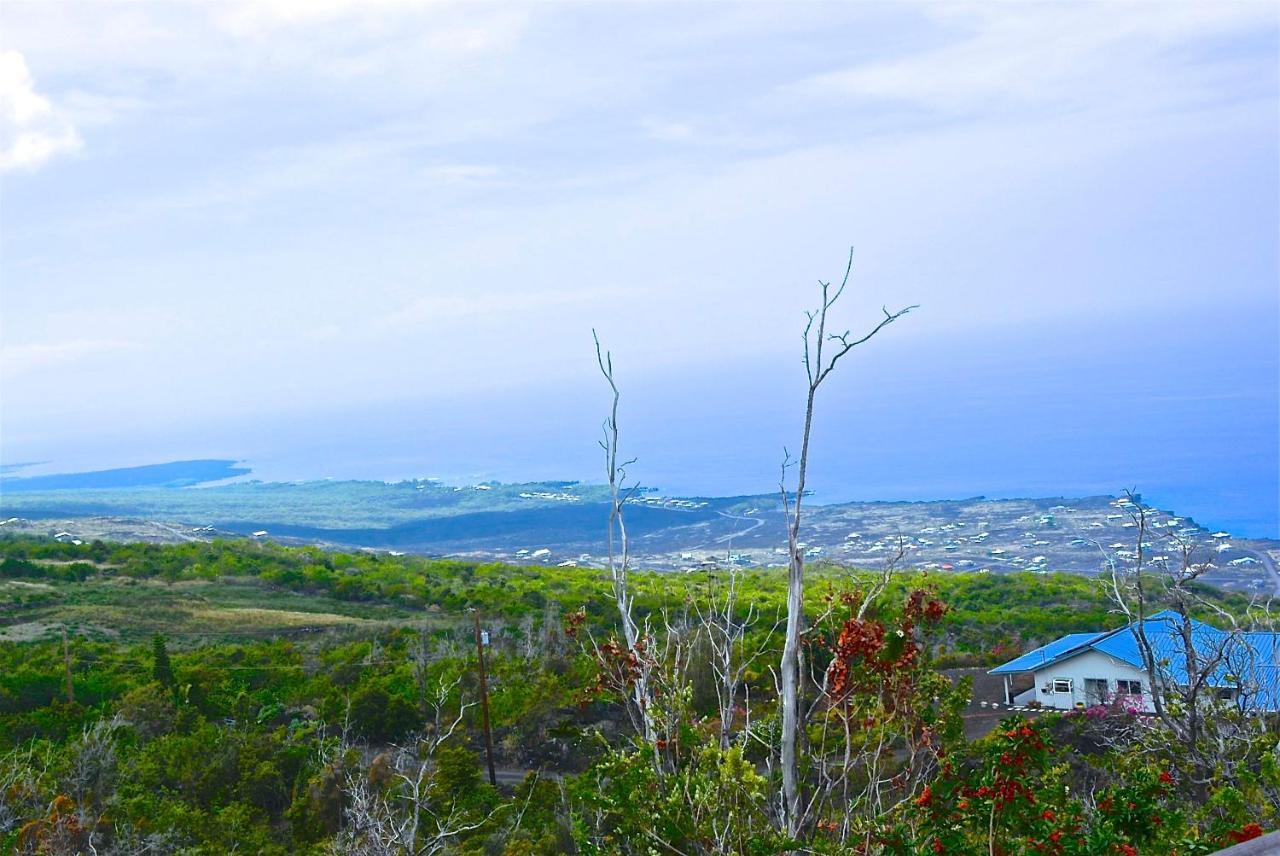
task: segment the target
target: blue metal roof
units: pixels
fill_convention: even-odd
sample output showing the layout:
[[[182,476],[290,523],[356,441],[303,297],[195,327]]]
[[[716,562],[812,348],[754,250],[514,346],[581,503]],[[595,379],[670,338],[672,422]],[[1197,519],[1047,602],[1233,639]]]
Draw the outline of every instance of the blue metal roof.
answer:
[[[1190,633],[1194,650],[1206,663],[1211,659],[1221,660],[1206,682],[1213,686],[1233,685],[1232,674],[1244,671],[1255,658],[1252,646],[1244,634],[1235,635],[1189,618]],[[1188,680],[1186,648],[1183,638],[1181,618],[1167,610],[1144,619],[1140,630],[1149,643],[1157,667],[1171,682],[1185,685]],[[1090,646],[1139,669],[1145,668],[1140,647],[1138,625],[1135,623],[1112,632]]]
[[[1192,619],[1189,627],[1194,650],[1203,663],[1217,661],[1205,682],[1208,686],[1237,688],[1244,703],[1270,710],[1280,710],[1280,633],[1253,631],[1231,633]],[[1108,632],[1070,634],[991,670],[990,674],[1007,674],[1034,671],[1089,650],[1099,651],[1139,669],[1145,669],[1140,647],[1137,622]],[[1140,630],[1149,643],[1158,668],[1171,683],[1185,685],[1189,680],[1181,617],[1169,610],[1144,618]]]
[[[1061,658],[1065,655],[1083,647],[1093,640],[1107,634],[1094,632],[1070,634],[1046,645],[1036,649],[994,669],[990,670],[989,674],[1006,674],[1033,671]]]

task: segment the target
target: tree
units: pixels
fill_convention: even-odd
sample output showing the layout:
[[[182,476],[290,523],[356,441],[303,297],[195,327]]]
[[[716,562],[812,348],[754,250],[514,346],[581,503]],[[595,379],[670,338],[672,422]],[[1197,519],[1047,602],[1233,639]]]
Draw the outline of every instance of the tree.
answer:
[[[620,392],[614,377],[611,353],[602,349],[598,336],[593,331],[598,366],[612,393],[610,412],[604,423],[600,446],[605,455],[606,473],[610,496],[610,508],[608,526],[608,560],[613,594],[626,649],[611,658],[619,663],[625,671],[624,682],[629,686],[630,700],[627,710],[646,742],[656,746],[658,737],[653,714],[653,696],[649,681],[651,669],[650,643],[642,635],[633,613],[633,595],[629,587],[630,559],[630,544],[625,521],[624,507],[639,486],[626,487],[627,468],[635,459],[619,461],[619,437],[618,414]],[[658,763],[658,753],[655,749],[654,760]]]
[[[1119,504],[1128,511],[1135,531],[1134,551],[1123,561],[1102,549],[1112,601],[1129,622],[1149,684],[1151,701],[1160,729],[1146,729],[1129,748],[1171,756],[1182,771],[1181,779],[1197,801],[1205,801],[1216,787],[1250,784],[1273,810],[1280,810],[1280,770],[1277,766],[1277,724],[1274,717],[1260,714],[1276,705],[1274,682],[1280,651],[1273,632],[1253,635],[1232,614],[1206,598],[1197,583],[1214,567],[1210,561],[1197,561],[1195,542],[1166,527],[1162,533],[1151,521],[1152,512],[1134,492],[1128,491]],[[1274,631],[1276,622],[1268,604],[1254,604],[1248,617],[1251,628]],[[1195,620],[1196,613],[1213,615],[1225,630]],[[1159,600],[1166,608],[1152,615],[1152,603]],[[1162,553],[1155,553],[1156,542],[1163,542]]]
[[[781,621],[777,620],[767,632],[759,634],[756,644],[748,643],[748,634],[754,630],[761,617],[756,604],[750,602],[740,615],[741,571],[731,563],[728,570],[728,579],[722,594],[716,591],[712,574],[705,604],[695,598],[693,608],[698,620],[699,629],[706,641],[709,667],[712,673],[719,723],[719,741],[721,750],[728,750],[732,743],[738,711],[742,711],[746,720],[742,735],[745,743],[750,736],[750,701],[748,696],[739,708],[739,696],[747,691],[746,674],[766,652]]]
[[[433,681],[426,694],[429,713],[424,731],[400,746],[393,745],[365,765],[357,761],[362,752],[348,742],[346,729],[337,745],[329,748],[326,766],[343,771],[342,800],[345,825],[329,846],[329,852],[373,856],[430,856],[446,850],[461,838],[493,821],[505,806],[490,809],[481,799],[469,798],[488,787],[479,784],[475,758],[466,750],[448,743],[462,724],[467,709],[474,705],[459,700],[454,713],[450,701],[460,681],[456,679]]]
[[[152,644],[153,666],[152,673],[153,679],[163,687],[170,688],[174,686],[175,680],[168,653],[164,636],[157,632],[153,637]]]
[[[828,313],[844,293],[852,270],[853,254],[852,248],[841,284],[832,292],[830,282],[820,281],[821,300],[817,309],[808,312],[803,337],[803,360],[808,381],[804,419],[799,458],[796,462],[796,485],[790,494],[786,486],[786,472],[791,462],[789,453],[784,458],[781,494],[787,519],[788,557],[787,617],[780,673],[780,700],[782,711],[782,728],[780,740],[780,761],[782,776],[781,806],[785,829],[791,835],[798,834],[802,820],[798,747],[801,728],[799,700],[801,637],[804,631],[803,601],[804,587],[804,554],[800,544],[803,499],[807,481],[811,434],[818,390],[844,356],[916,307],[912,305],[893,313],[882,308],[883,317],[870,331],[858,338],[851,338],[851,332],[827,333]]]

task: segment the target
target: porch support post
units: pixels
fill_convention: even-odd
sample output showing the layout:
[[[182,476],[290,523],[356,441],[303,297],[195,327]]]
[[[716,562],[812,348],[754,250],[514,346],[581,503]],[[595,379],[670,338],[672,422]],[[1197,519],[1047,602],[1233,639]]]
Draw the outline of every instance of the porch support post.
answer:
[[[1004,683],[1005,699],[1006,705],[1012,706],[1011,687],[1011,676],[1007,674],[1004,677]]]

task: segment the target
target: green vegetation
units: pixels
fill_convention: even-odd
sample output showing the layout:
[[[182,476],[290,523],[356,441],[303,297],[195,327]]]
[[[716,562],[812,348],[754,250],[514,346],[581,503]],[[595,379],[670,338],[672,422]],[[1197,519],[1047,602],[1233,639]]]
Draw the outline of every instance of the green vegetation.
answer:
[[[593,625],[612,627],[613,610],[604,573],[592,568],[528,566],[286,547],[267,542],[227,540],[169,545],[97,542],[80,544],[24,537],[0,538],[0,608],[11,637],[38,635],[39,627],[66,624],[89,636],[138,640],[160,631],[178,640],[260,639],[278,633],[367,634],[395,626],[449,626],[471,607],[496,620],[512,622],[541,617],[550,603],[566,609],[584,608]],[[896,597],[927,583],[949,607],[941,643],[951,662],[994,663],[1011,653],[1069,632],[1103,629],[1120,624],[1099,581],[1071,574],[903,574],[894,578],[885,596]],[[633,580],[638,616],[654,615],[665,607],[713,595],[725,574],[697,572],[682,574],[637,574]],[[778,572],[757,570],[741,572],[741,597],[767,616],[781,613],[786,587]],[[810,602],[818,610],[832,594],[858,582],[858,576],[838,567],[818,565],[811,571]],[[1248,602],[1242,597],[1205,586],[1200,591],[1217,606],[1242,614]]]
[[[582,499],[574,505],[605,501],[602,487],[560,482],[524,484],[485,484],[485,490],[459,489],[433,481],[407,481],[392,483],[365,480],[321,481],[300,482],[249,482],[179,489],[157,486],[123,487],[78,487],[74,490],[30,489],[6,492],[0,504],[6,514],[25,516],[44,514],[79,516],[100,514],[134,516],[171,522],[204,521],[220,526],[235,520],[334,530],[377,530],[441,517],[566,505],[520,497],[532,491],[559,492],[569,488]]]
[[[656,836],[684,852],[775,852],[786,846],[768,817],[775,784],[758,748],[719,744],[715,680],[696,633],[665,677],[663,735],[656,746],[638,741],[617,700],[626,693],[627,665],[608,652],[614,614],[604,572],[326,551],[239,540],[169,546],[10,538],[0,539],[0,848],[24,853],[168,853],[649,853]],[[1202,853],[1259,820],[1257,792],[1274,786],[1263,763],[1253,786],[1190,796],[1157,775],[1177,767],[1152,753],[1140,764],[1123,764],[1090,736],[1104,721],[1036,719],[1034,734],[965,743],[959,723],[968,688],[940,677],[942,666],[992,663],[1062,633],[1117,625],[1098,582],[1069,575],[901,575],[880,595],[864,623],[848,618],[865,575],[819,566],[811,576],[812,655],[822,668],[843,662],[842,700],[809,738],[817,745],[854,722],[891,750],[881,761],[903,776],[907,757],[921,759],[910,780],[915,795],[880,814],[822,814],[808,844],[817,852],[848,853],[855,837],[876,843],[871,852],[985,852],[992,788],[1007,788],[999,761],[1015,738],[1026,760],[1023,784],[1000,809],[1001,830],[1033,829],[1041,844],[1062,830],[1043,814],[1074,818],[1072,850],[1009,845],[1003,852],[1167,852]],[[722,575],[635,573],[636,616],[677,625],[722,596]],[[500,787],[484,780],[471,610],[478,607],[493,638],[487,653]],[[772,651],[785,585],[774,571],[741,573],[738,603],[763,615],[741,644]],[[743,677],[763,729],[773,729],[771,677],[763,660]],[[1129,810],[1107,813],[1074,797],[1085,785],[1165,819],[1160,831]],[[410,819],[417,831],[378,850],[371,842]],[[1219,607],[1243,612],[1241,599],[1205,589]]]

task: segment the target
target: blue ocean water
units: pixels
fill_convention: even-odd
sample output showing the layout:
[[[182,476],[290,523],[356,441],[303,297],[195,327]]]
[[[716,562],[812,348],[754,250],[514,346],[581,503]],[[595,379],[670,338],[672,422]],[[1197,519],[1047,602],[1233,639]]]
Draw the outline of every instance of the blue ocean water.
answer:
[[[808,485],[816,502],[1115,495],[1132,488],[1156,505],[1235,535],[1280,538],[1280,336],[1274,303],[1250,311],[1206,309],[1199,318],[1164,316],[1156,306],[1136,323],[1132,316],[1069,319],[1050,327],[1005,324],[978,334],[885,337],[849,357],[821,390]],[[238,458],[261,480],[439,478],[452,482],[604,479],[598,433],[609,402],[602,380],[587,370],[574,380],[519,385],[518,390],[482,387],[450,398],[416,396],[371,407],[336,402],[327,408],[259,414],[149,436],[121,432],[109,455],[79,456],[78,471],[183,458]],[[805,381],[797,354],[774,351],[731,361],[712,351],[687,366],[647,373],[633,368],[660,342],[643,336],[613,345],[622,390],[623,453],[639,459],[630,472],[635,479],[673,495],[718,496],[777,493],[783,448],[798,449]],[[68,472],[54,460],[43,471]]]
[[[981,337],[938,338],[928,343],[888,338],[850,358],[821,391],[809,483],[816,501],[886,500],[1113,495],[1132,488],[1156,505],[1241,536],[1280,538],[1280,366],[1274,310],[1228,315],[1207,310],[1197,324],[1167,324],[1156,311],[1140,326],[1080,318],[1053,329],[1003,329]],[[578,383],[430,402],[403,402],[371,414],[336,411],[326,417],[260,425],[246,435],[245,457],[259,479],[439,477],[451,481],[565,479],[600,481],[603,473],[596,440],[608,400],[599,379],[586,376]],[[627,350],[649,347],[641,342],[614,349],[623,382],[623,452],[640,458],[630,472],[644,483],[681,496],[776,493],[783,447],[798,448],[804,381],[797,360],[772,357],[725,366],[714,354],[687,370],[632,377],[626,370]]]

